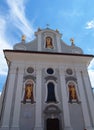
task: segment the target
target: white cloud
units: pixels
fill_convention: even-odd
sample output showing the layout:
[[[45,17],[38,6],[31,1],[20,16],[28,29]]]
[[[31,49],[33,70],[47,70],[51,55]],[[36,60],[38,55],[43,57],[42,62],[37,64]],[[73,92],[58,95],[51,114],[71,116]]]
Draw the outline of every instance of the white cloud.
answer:
[[[5,35],[6,27],[6,20],[2,17],[0,17],[0,74],[5,75],[7,74],[7,67],[6,62],[4,56],[3,49],[8,49],[12,48],[8,43],[7,39]]]
[[[10,15],[12,23],[13,24],[24,34],[25,34],[28,39],[31,39],[33,34],[34,34],[35,29],[34,31],[34,29],[26,17],[25,12],[25,2],[24,4],[25,0],[14,0],[10,1],[12,0],[7,0],[8,5],[10,9],[9,13],[10,11]]]
[[[27,19],[25,15],[25,0],[7,0],[7,2],[9,9],[8,7],[9,11],[8,9],[7,14],[0,14],[0,75],[6,75],[7,73],[7,66],[4,56],[3,49],[12,49],[12,48],[11,44],[10,46],[8,40],[13,38],[10,35],[10,39],[9,36],[7,39],[7,32],[9,32],[9,30],[7,30],[7,26],[11,26],[10,27],[13,25],[16,26],[17,30],[23,32],[21,33],[26,35],[28,39],[31,39],[33,35],[34,30],[33,28]],[[6,19],[9,18],[8,20]]]
[[[94,57],[93,59],[90,63],[89,67],[90,71],[92,69],[94,69]]]
[[[91,83],[91,84],[94,89],[94,59],[93,59],[90,64],[89,67],[89,69],[88,70]]]
[[[88,70],[91,83],[91,85],[94,89],[94,70]]]
[[[90,20],[92,21],[88,21],[86,24],[86,28],[85,26],[86,29],[90,29],[94,28],[94,20]]]

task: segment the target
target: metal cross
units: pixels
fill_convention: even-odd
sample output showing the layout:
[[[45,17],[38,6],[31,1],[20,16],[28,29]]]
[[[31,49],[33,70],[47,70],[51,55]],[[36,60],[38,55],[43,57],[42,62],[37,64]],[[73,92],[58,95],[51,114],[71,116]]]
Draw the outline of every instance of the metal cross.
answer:
[[[48,24],[46,24],[46,25],[48,29],[50,25]]]

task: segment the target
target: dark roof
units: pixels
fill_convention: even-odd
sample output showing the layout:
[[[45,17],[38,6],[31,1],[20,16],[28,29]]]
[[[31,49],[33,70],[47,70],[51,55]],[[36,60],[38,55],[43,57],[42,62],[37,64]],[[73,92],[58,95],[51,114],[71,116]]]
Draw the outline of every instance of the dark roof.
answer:
[[[70,53],[64,53],[50,52],[46,52],[34,51],[30,51],[16,50],[2,50],[5,52],[10,52],[23,53],[30,53],[34,54],[34,53],[38,54],[42,54],[55,55],[63,55],[76,56],[89,57],[94,57],[94,55],[86,54],[80,54],[74,53],[76,54],[72,53],[74,54]]]

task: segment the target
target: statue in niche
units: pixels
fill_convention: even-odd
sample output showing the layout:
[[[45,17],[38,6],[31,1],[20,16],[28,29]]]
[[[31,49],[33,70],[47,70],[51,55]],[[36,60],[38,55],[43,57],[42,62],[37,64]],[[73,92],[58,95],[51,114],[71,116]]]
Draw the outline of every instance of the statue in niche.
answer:
[[[25,86],[25,88],[24,101],[22,102],[26,103],[27,101],[31,101],[29,102],[34,103],[33,90],[33,83],[31,82],[32,83],[27,83]]]
[[[44,47],[48,48],[53,49],[52,38],[50,37],[46,37],[46,46]]]
[[[76,86],[72,83],[71,82],[68,86],[69,92],[69,102],[78,101],[77,95],[75,87]]]

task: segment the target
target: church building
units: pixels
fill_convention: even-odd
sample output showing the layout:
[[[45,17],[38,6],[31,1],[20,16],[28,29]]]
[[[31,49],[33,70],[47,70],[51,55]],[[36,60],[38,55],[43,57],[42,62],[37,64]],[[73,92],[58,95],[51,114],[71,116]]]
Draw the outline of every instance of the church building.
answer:
[[[8,67],[8,73],[5,85],[2,92],[0,100],[0,130],[94,130],[94,97],[88,73],[88,67],[90,63],[94,57],[93,55],[84,54],[82,49],[76,46],[72,37],[70,40],[72,45],[67,45],[63,40],[61,33],[57,30],[55,30],[48,28],[42,29],[39,28],[35,34],[35,39],[27,43],[25,37],[23,34],[21,42],[14,45],[12,50],[4,50],[4,54]]]

